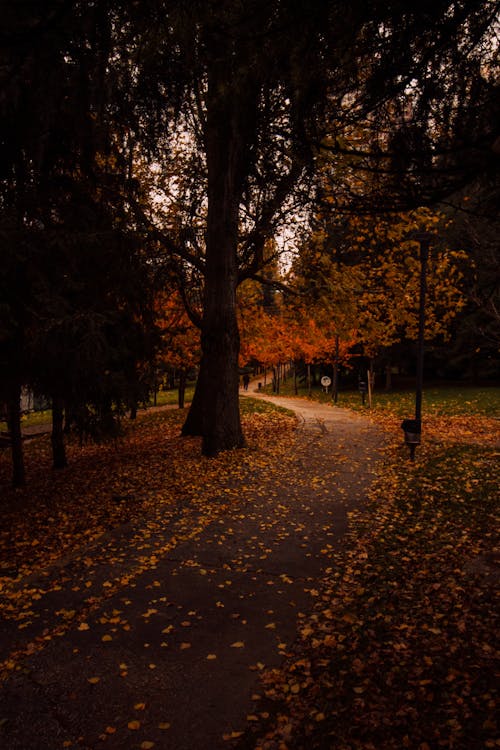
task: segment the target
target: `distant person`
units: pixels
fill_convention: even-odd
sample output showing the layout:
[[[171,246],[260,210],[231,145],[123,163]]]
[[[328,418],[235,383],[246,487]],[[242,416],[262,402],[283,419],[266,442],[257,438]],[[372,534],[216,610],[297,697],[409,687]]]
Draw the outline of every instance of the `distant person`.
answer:
[[[243,376],[243,384],[245,392],[247,389],[248,391],[248,387],[250,380],[250,378],[248,374],[246,372]]]

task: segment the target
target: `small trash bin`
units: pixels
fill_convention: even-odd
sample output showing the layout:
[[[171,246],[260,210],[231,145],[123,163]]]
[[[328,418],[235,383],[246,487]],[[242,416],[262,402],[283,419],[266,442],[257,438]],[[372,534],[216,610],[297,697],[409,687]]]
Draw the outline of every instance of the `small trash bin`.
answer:
[[[367,383],[364,381],[359,381],[358,386],[358,390],[361,395],[362,401],[362,405],[365,405],[365,400],[368,389],[367,387]]]
[[[405,443],[409,446],[411,459],[415,458],[414,457],[416,446],[421,444],[421,424],[419,420],[413,419],[406,419],[400,424],[404,432]]]

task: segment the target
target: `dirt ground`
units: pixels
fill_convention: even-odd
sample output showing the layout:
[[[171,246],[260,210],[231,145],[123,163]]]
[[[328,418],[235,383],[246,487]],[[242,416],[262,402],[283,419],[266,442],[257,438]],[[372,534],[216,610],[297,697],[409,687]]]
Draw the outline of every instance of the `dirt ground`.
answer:
[[[197,525],[197,512],[187,505],[162,525],[156,518],[153,532],[122,526],[106,535],[90,549],[83,549],[28,583],[34,593],[31,608],[33,624],[23,629],[9,618],[0,621],[3,666],[14,659],[21,667],[11,670],[1,687],[0,745],[11,750],[54,750],[65,747],[176,750],[216,750],[229,747],[255,716],[261,717],[259,674],[264,667],[280,664],[294,640],[302,616],[313,609],[319,581],[331,561],[329,553],[344,542],[351,510],[362,505],[386,441],[385,433],[364,418],[342,409],[294,398],[279,398],[278,403],[296,412],[300,423],[286,454],[271,470],[258,462],[238,488],[238,501],[206,526]],[[89,601],[83,594],[87,577],[93,581],[92,591],[100,591]],[[123,575],[117,579],[116,557],[118,549]],[[141,561],[130,574],[129,558]],[[249,391],[249,395],[275,402],[273,398]],[[223,498],[226,486],[222,482],[217,490]],[[234,478],[227,476],[227,486],[234,488]]]

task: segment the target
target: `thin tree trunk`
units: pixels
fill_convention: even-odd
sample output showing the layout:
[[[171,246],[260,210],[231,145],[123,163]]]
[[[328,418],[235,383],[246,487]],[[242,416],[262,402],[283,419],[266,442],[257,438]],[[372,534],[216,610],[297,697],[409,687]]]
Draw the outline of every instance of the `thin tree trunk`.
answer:
[[[386,365],[385,370],[385,390],[387,391],[391,391],[392,387],[392,369],[391,364],[389,361]]]
[[[185,395],[187,375],[186,370],[182,369],[179,374],[178,399],[178,403],[179,409],[183,409],[185,404]]]
[[[22,487],[26,484],[21,425],[21,387],[16,385],[12,389],[9,395],[7,403],[7,422],[11,440],[12,466],[13,471],[12,476],[12,483],[15,488]]]
[[[338,391],[339,369],[339,335],[336,335],[335,340],[335,358],[333,368],[333,376],[332,399],[336,405],[338,401]]]
[[[63,428],[64,416],[64,401],[58,397],[54,397],[52,401],[52,430],[51,437],[53,460],[53,469],[59,469],[67,467],[67,460],[64,441],[64,432]]]
[[[308,362],[307,367],[307,378],[308,392],[308,396],[310,399],[312,395],[312,391],[311,370],[311,366]]]

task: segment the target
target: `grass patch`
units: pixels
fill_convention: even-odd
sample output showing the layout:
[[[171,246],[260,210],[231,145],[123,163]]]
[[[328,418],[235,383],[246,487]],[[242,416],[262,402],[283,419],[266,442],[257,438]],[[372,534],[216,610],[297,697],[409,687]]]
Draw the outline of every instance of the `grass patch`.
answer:
[[[178,389],[172,389],[170,390],[162,390],[157,393],[156,402],[156,406],[172,405],[174,406],[178,404]],[[191,403],[194,394],[195,386],[194,382],[187,385],[185,393],[185,403]],[[150,399],[148,406],[153,407],[153,399]]]
[[[253,398],[250,396],[245,396],[240,399],[240,412],[242,416],[250,414],[267,414],[278,413],[290,416],[294,414],[294,412],[278,405],[258,399]]]
[[[424,388],[423,397],[423,414],[442,416],[482,415],[496,418],[500,417],[500,388],[495,386],[479,388],[471,386],[458,385],[456,386],[435,386]],[[415,389],[407,389],[388,392],[375,390],[372,396],[372,411],[388,411],[398,417],[411,416],[415,408]],[[339,391],[337,405],[362,412],[370,412],[367,394],[363,405],[360,393],[356,390]],[[311,399],[324,403],[332,403],[331,393],[325,393],[319,385],[312,389]],[[295,396],[293,382],[289,380],[280,386],[280,396]],[[307,391],[301,387],[298,396],[307,398]],[[272,386],[268,385],[263,391],[272,394]]]

